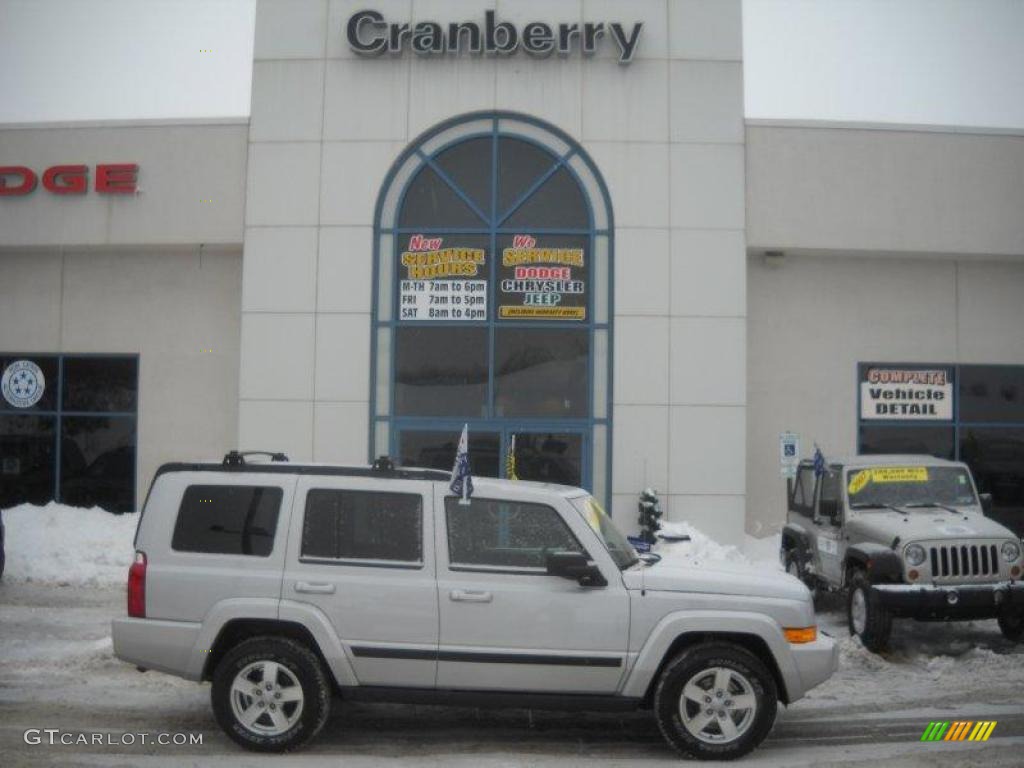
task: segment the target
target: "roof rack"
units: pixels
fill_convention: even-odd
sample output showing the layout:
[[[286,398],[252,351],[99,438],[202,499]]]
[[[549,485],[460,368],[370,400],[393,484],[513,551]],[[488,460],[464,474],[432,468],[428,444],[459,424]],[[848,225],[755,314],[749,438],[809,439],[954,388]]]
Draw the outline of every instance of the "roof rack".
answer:
[[[269,474],[285,474],[323,476],[376,477],[381,478],[444,481],[450,480],[450,472],[434,469],[400,467],[388,456],[380,456],[369,466],[339,466],[291,463],[285,454],[261,451],[233,451],[226,453],[221,463],[173,462],[160,465],[154,477],[171,472],[239,472]],[[247,463],[245,459],[250,455],[264,455],[270,457],[270,462]]]
[[[223,462],[223,466],[241,466],[246,464],[246,457],[258,455],[269,457],[271,462],[289,462],[289,458],[282,452],[258,451],[243,451],[233,450],[224,455]]]

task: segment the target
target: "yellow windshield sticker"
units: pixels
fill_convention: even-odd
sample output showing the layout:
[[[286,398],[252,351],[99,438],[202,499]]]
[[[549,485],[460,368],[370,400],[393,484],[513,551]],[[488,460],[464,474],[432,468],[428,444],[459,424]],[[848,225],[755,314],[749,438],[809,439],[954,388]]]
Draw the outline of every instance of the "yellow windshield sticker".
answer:
[[[600,534],[601,529],[600,518],[600,511],[603,511],[599,504],[594,498],[588,499],[585,517],[587,522],[594,531]]]
[[[848,485],[848,491],[851,495],[859,493],[866,486],[870,483],[927,483],[929,478],[927,467],[882,467],[860,471],[852,476]]]
[[[872,470],[872,481],[876,483],[928,482],[928,471],[926,467],[887,467],[885,468],[877,468]]]
[[[859,493],[870,481],[870,471],[866,470],[863,470],[852,475],[848,487],[848,491],[851,495]]]

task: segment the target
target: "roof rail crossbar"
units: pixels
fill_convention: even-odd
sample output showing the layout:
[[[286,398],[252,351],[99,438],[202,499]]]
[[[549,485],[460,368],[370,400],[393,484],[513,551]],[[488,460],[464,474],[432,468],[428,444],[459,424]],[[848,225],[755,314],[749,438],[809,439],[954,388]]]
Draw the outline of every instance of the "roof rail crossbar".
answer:
[[[396,469],[394,462],[388,455],[381,455],[373,462],[372,467],[375,471],[386,472],[390,472]]]
[[[251,456],[265,456],[269,457],[271,462],[289,462],[289,458],[282,452],[258,451],[241,451],[233,450],[225,454],[222,464],[226,466],[241,466],[246,464],[246,457]]]

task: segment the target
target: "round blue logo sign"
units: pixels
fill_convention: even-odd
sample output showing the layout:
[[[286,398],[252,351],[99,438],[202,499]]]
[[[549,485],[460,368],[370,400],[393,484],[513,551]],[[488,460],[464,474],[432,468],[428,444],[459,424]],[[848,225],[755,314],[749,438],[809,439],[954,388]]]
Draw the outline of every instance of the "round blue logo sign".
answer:
[[[7,366],[0,380],[0,389],[5,400],[15,408],[29,408],[39,402],[45,392],[45,377],[38,365],[28,360],[18,360]]]

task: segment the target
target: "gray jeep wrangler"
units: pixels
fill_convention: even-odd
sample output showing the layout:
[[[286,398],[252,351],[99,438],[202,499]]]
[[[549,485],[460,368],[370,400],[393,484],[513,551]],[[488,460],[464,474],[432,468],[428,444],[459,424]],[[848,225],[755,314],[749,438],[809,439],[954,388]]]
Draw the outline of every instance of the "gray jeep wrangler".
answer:
[[[979,496],[967,465],[926,456],[873,455],[830,461],[817,473],[812,460],[801,461],[795,480],[789,480],[787,521],[781,539],[781,559],[787,570],[814,590],[847,591],[848,629],[875,653],[887,646],[894,618],[912,618],[923,621],[997,619],[1004,637],[1017,642],[1024,636],[1024,591],[1021,541],[1011,531],[986,517],[983,510],[992,502],[988,495]]]

